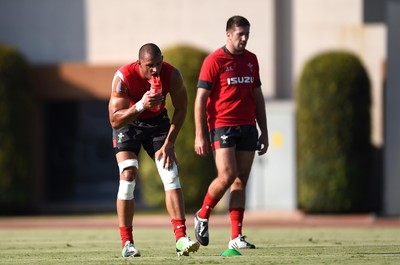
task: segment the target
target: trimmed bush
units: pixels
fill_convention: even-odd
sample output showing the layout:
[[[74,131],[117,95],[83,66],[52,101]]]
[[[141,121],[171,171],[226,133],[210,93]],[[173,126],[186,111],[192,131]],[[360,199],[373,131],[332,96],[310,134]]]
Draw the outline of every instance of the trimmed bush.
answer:
[[[30,68],[25,60],[17,50],[8,46],[0,46],[0,153],[0,204],[1,214],[14,213],[23,213],[31,209],[32,177],[34,175],[33,166],[33,146],[32,142],[33,128],[33,97],[30,72]]]
[[[175,148],[179,165],[179,175],[187,210],[194,210],[201,206],[203,198],[211,181],[216,175],[214,163],[211,153],[207,158],[200,158],[194,151],[194,136],[195,132],[194,119],[194,102],[197,90],[197,83],[198,77],[202,63],[207,54],[206,52],[189,46],[182,45],[163,50],[164,60],[179,69],[184,79],[188,95],[188,108],[186,118],[177,140],[175,144]],[[141,166],[140,177],[143,181],[141,183],[143,190],[142,194],[144,202],[148,205],[153,206],[160,207],[164,205],[164,200],[163,186],[153,162],[144,152],[141,152]],[[167,107],[170,119],[173,113],[173,108],[169,96],[167,99]]]
[[[370,178],[370,153],[371,149],[370,136],[370,106],[371,102],[369,78],[365,69],[358,58],[351,53],[339,51],[332,51],[319,54],[306,63],[302,73],[297,92],[297,102],[298,106],[297,115],[299,207],[306,212],[321,213],[336,213],[365,211],[365,205],[368,182]]]

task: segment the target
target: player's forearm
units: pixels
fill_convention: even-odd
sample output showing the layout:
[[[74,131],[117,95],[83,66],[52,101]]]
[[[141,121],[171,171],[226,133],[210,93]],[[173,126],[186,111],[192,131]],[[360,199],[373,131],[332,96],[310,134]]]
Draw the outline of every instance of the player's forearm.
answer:
[[[172,119],[171,124],[170,130],[168,135],[166,139],[166,141],[170,142],[175,143],[175,142],[182,127],[186,116],[186,109],[175,109]]]
[[[205,114],[204,116],[202,115],[201,117],[197,117],[195,123],[195,136],[198,137],[204,137],[207,131],[207,128]]]
[[[197,98],[195,102],[194,119],[195,117],[195,133],[196,137],[204,137],[206,130],[207,132],[206,117],[206,113],[205,100],[203,103],[201,99]]]
[[[268,134],[268,130],[266,118],[265,111],[263,116],[262,114],[258,115],[257,116],[257,123],[260,129],[261,133],[266,134]]]
[[[257,97],[256,98],[256,117],[257,123],[261,131],[261,133],[263,133],[267,134],[268,133],[267,122],[266,112],[265,103],[263,96],[259,96]]]
[[[141,111],[138,111],[135,105],[134,105],[127,109],[125,109],[119,110],[113,113],[112,114],[110,118],[111,125],[114,129],[118,129],[122,127],[127,125],[133,121],[136,120],[139,115],[140,115]]]

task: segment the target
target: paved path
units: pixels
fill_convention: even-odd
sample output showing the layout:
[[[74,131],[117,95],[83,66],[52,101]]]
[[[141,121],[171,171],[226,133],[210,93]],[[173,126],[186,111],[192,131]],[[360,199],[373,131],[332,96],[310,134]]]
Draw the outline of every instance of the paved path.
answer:
[[[263,227],[400,227],[400,217],[392,218],[378,218],[368,214],[334,215],[304,215],[299,212],[245,212],[244,226]],[[101,228],[118,227],[116,215],[110,214],[105,215],[96,215],[76,216],[72,215],[64,216],[29,216],[7,217],[0,217],[0,229],[15,228],[52,228],[56,227],[71,228],[79,227],[86,228]],[[167,214],[149,214],[139,213],[135,216],[134,223],[135,227],[157,227],[170,226],[170,220]],[[225,214],[213,214],[210,219],[210,225],[220,227],[224,226],[229,227],[229,215]],[[193,226],[193,221],[192,214],[187,214],[187,226]]]

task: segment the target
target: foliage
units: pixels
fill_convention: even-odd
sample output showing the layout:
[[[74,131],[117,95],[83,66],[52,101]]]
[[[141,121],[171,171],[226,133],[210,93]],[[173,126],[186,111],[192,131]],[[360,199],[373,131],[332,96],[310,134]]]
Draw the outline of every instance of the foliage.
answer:
[[[366,70],[356,56],[350,53],[342,51],[333,51],[320,54],[311,59],[304,67],[298,87],[297,101],[298,107],[297,118],[298,152],[299,206],[307,212],[336,212],[363,211],[369,177],[370,171],[370,153],[371,149],[370,138],[370,85]]]
[[[33,121],[33,96],[31,83],[30,68],[25,60],[17,50],[11,47],[2,45],[0,48],[0,147],[0,206],[2,214],[13,212],[27,211],[30,207],[32,179],[33,173]]]
[[[175,145],[179,168],[180,181],[184,195],[186,207],[189,209],[194,209],[200,207],[203,198],[211,181],[215,176],[215,169],[213,159],[211,155],[205,159],[196,155],[194,151],[194,135],[195,131],[194,122],[194,101],[196,96],[198,75],[203,61],[207,54],[206,52],[184,45],[163,50],[164,60],[176,67],[182,74],[188,94],[188,106],[186,118]],[[161,206],[164,202],[163,186],[156,169],[152,160],[148,159],[142,159],[145,152],[141,152],[141,169],[140,176],[143,189],[143,198],[146,203],[153,206]],[[167,108],[169,113],[169,117],[172,118],[173,112],[173,108],[169,97],[167,100]]]

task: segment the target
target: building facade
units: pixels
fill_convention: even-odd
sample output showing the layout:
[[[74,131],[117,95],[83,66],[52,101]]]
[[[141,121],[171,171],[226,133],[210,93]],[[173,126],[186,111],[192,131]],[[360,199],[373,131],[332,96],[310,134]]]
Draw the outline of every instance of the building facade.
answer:
[[[399,2],[395,0],[255,0],[244,2],[237,0],[206,0],[202,1],[186,0],[153,1],[129,0],[0,0],[0,43],[7,43],[16,46],[34,67],[35,92],[38,100],[37,119],[39,126],[35,141],[40,151],[36,175],[40,180],[37,189],[37,203],[51,208],[48,203],[58,199],[62,203],[62,193],[53,187],[63,185],[68,187],[68,181],[54,180],[54,171],[61,172],[59,180],[72,176],[79,179],[75,194],[81,195],[68,201],[85,201],[89,195],[96,198],[96,194],[85,194],[86,187],[96,179],[98,193],[107,199],[116,197],[108,190],[112,184],[109,175],[118,173],[113,169],[114,159],[109,149],[104,151],[110,131],[106,109],[113,73],[120,65],[136,60],[139,47],[146,42],[154,42],[164,49],[179,44],[187,44],[210,52],[225,44],[225,23],[230,16],[239,14],[248,18],[251,24],[251,31],[248,49],[257,54],[259,60],[264,93],[268,102],[281,101],[290,109],[295,110],[296,83],[307,60],[320,52],[337,49],[353,51],[361,60],[369,73],[372,86],[372,144],[382,150],[384,143],[384,88],[389,48],[388,20],[397,23],[395,19],[387,20],[390,9],[394,18]],[[295,170],[288,172],[291,186],[286,192],[295,192]],[[55,130],[68,122],[73,123],[75,131]],[[53,143],[57,140],[50,135],[59,134],[65,145],[60,146]],[[393,180],[400,170],[388,163]],[[77,170],[58,171],[66,162]],[[295,147],[294,143],[286,159],[294,159]],[[94,136],[91,127],[101,128]],[[268,167],[267,162],[260,161],[261,167]],[[390,195],[387,203],[397,200]],[[396,207],[390,213],[400,213]],[[396,62],[391,61],[390,66],[396,67]],[[65,112],[71,114],[60,119]],[[296,128],[291,123],[286,128]],[[295,205],[296,201],[290,201],[290,205]],[[391,84],[396,84],[397,80],[393,79]],[[276,185],[272,182],[266,185]],[[295,122],[289,118],[288,122]]]

